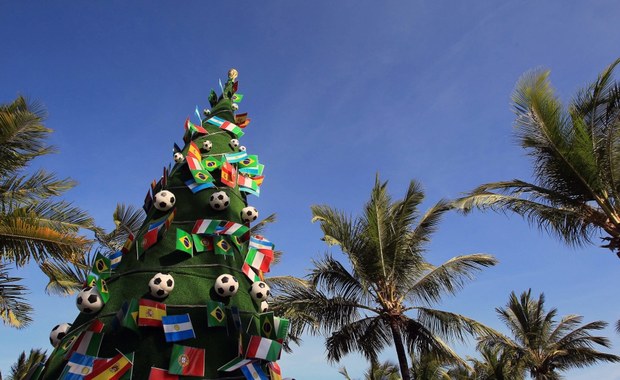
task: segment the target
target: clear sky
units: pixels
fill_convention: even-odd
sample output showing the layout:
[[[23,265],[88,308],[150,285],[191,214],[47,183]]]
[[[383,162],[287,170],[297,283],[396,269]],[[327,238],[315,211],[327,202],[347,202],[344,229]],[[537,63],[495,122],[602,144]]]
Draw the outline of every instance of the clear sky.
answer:
[[[286,255],[274,273],[304,276],[313,258],[326,251],[318,225],[310,224],[310,205],[325,203],[356,214],[367,199],[377,171],[396,197],[401,196],[410,179],[421,181],[427,193],[425,208],[442,198],[453,198],[481,183],[515,178],[530,179],[530,161],[513,136],[510,95],[519,76],[535,67],[551,68],[551,80],[565,101],[620,55],[619,3],[615,1],[272,1],[86,1],[39,1],[15,2],[0,0],[0,30],[3,52],[0,58],[0,102],[11,102],[19,93],[42,102],[50,113],[46,124],[55,130],[52,140],[61,153],[34,162],[81,183],[65,197],[90,212],[103,227],[112,228],[111,216],[117,201],[140,206],[151,179],[159,177],[163,165],[171,161],[172,142],[181,143],[185,117],[193,115],[195,105],[208,107],[207,96],[231,66],[239,69],[239,92],[245,95],[239,111],[249,111],[252,122],[241,142],[267,166],[261,198],[250,198],[263,216],[276,212],[280,219],[266,234]],[[493,308],[505,305],[511,291],[545,292],[548,307],[558,307],[560,315],[582,314],[586,321],[619,319],[620,260],[607,250],[595,247],[568,249],[515,216],[476,213],[470,216],[447,214],[429,249],[429,261],[438,264],[457,254],[481,252],[495,254],[501,264],[483,272],[458,295],[436,306],[467,315],[501,329]],[[13,273],[26,278],[36,310],[34,325],[20,332],[0,325],[0,370],[5,372],[21,351],[40,346],[49,350],[48,333],[55,324],[72,321],[77,314],[73,298],[48,297],[43,293],[44,279],[33,269]],[[340,379],[337,368],[326,363],[321,339],[310,339],[281,361],[284,375],[302,379]],[[568,373],[570,379],[620,380],[619,365],[602,365]],[[354,377],[359,377],[368,364],[354,355],[343,362]],[[620,336],[610,327],[604,333],[614,341],[613,353],[620,352]],[[473,354],[471,341],[469,347],[457,346],[461,354]],[[383,357],[396,360],[392,348]]]

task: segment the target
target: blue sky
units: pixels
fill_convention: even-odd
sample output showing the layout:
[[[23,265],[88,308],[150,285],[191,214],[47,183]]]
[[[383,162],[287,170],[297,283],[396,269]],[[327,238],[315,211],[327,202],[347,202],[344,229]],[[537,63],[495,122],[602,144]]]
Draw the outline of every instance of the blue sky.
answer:
[[[616,23],[620,5],[613,1],[473,1],[463,2],[401,1],[236,2],[227,4],[201,1],[14,2],[0,1],[0,30],[4,51],[0,63],[0,102],[9,102],[20,93],[44,103],[49,113],[47,125],[55,130],[52,141],[61,152],[34,163],[75,179],[81,183],[65,197],[90,212],[103,227],[112,228],[111,214],[117,202],[140,205],[150,181],[159,176],[163,165],[170,162],[172,142],[181,143],[183,120],[193,114],[194,106],[208,107],[207,96],[231,66],[239,70],[240,93],[246,94],[239,111],[248,111],[253,120],[242,142],[266,164],[266,177],[261,196],[251,202],[263,216],[276,211],[280,220],[266,235],[286,253],[275,274],[304,275],[312,259],[328,249],[320,240],[319,226],[310,223],[310,205],[325,203],[356,214],[368,197],[376,172],[387,181],[394,197],[401,196],[410,179],[421,181],[427,193],[425,208],[442,198],[453,198],[481,183],[514,178],[530,179],[530,163],[513,136],[510,95],[518,78],[528,70],[541,67],[552,69],[551,80],[565,101],[619,55],[620,33]],[[548,307],[558,307],[560,315],[581,313],[587,321],[620,319],[618,299],[620,261],[613,253],[596,247],[569,249],[534,229],[518,217],[492,214],[447,215],[429,248],[429,261],[438,264],[457,254],[481,252],[495,254],[501,264],[483,272],[459,294],[436,306],[470,316],[501,329],[493,309],[506,303],[510,291],[546,292]],[[55,324],[75,319],[73,298],[48,297],[43,294],[44,279],[32,269],[19,271],[31,288],[31,299],[36,307],[35,324],[21,332],[1,326],[0,369],[5,372],[21,351],[33,347],[49,348],[48,333]],[[312,338],[281,361],[284,375],[302,379],[339,379],[337,368],[326,363],[321,340]],[[617,365],[602,365],[566,374],[570,379],[620,379]],[[354,377],[360,377],[367,364],[354,355],[343,362]],[[613,353],[620,349],[620,336],[610,328],[604,332],[614,343]],[[473,354],[471,348],[457,346],[461,354]],[[388,349],[383,357],[396,358]]]

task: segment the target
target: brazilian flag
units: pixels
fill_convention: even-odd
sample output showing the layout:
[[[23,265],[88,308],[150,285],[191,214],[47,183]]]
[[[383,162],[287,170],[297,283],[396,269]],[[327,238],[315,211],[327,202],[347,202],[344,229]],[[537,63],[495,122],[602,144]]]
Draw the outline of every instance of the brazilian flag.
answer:
[[[215,236],[214,239],[214,250],[216,255],[226,255],[233,256],[234,252],[232,247],[230,243],[228,242],[224,236]]]
[[[111,275],[111,263],[110,258],[106,256],[101,254],[102,253],[97,253],[94,263],[91,270],[96,275],[102,278],[109,278]]]
[[[258,330],[259,335],[263,337],[271,339],[275,339],[275,333],[274,312],[267,312],[259,314],[258,319],[259,323]]]
[[[201,184],[209,183],[213,182],[213,178],[208,171],[204,170],[192,170],[191,172],[193,176],[196,183]]]
[[[193,246],[194,248],[193,242],[192,235],[181,229],[177,227],[176,232],[176,249],[183,252],[187,253],[191,256],[193,256]]]
[[[223,157],[222,157],[209,156],[202,160],[202,165],[206,170],[211,171],[215,170],[221,167],[222,163]]]
[[[216,301],[209,300],[207,301],[208,327],[217,327],[226,326],[226,314],[224,308],[224,304]]]

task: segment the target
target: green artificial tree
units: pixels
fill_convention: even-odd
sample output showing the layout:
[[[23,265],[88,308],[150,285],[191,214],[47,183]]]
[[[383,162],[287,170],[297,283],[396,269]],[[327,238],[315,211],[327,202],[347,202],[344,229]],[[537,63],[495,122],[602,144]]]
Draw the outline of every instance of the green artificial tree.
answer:
[[[246,113],[234,115],[242,95],[237,94],[236,70],[230,69],[228,80],[219,98],[213,90],[208,98],[212,109],[204,111],[205,119],[198,125],[185,121],[184,148],[174,145],[174,166],[168,166],[160,180],[151,184],[144,205],[147,216],[139,231],[133,231],[123,249],[111,255],[97,255],[85,288],[77,296],[76,303],[81,312],[73,323],[55,327],[50,336],[55,348],[48,361],[32,379],[156,379],[195,378],[207,379],[280,378],[277,362],[288,327],[288,321],[268,311],[269,288],[261,279],[273,258],[273,244],[261,236],[252,234],[250,225],[258,216],[257,210],[248,204],[248,195],[259,195],[263,166],[238,143],[249,120]]]

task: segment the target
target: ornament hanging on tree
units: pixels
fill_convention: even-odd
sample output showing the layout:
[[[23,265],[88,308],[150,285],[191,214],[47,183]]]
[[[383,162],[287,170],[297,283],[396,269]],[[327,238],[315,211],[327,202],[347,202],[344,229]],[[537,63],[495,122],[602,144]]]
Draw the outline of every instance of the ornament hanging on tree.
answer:
[[[233,103],[232,105],[232,109],[233,111],[237,111],[239,108],[239,107],[237,103]]]
[[[176,201],[174,194],[171,191],[163,190],[155,194],[154,201],[154,205],[157,210],[162,211],[167,211],[171,209],[174,205]]]
[[[230,297],[236,294],[238,290],[239,286],[238,282],[236,278],[230,274],[221,274],[216,280],[214,287],[217,294],[223,297]]]
[[[203,108],[203,114],[208,117],[210,116],[211,112],[209,109],[205,108],[204,110]]]
[[[213,145],[213,143],[209,140],[205,140],[202,144],[202,150],[208,152],[212,149]]]
[[[232,68],[228,71],[228,78],[232,80],[233,81],[235,81],[238,76],[238,71],[236,69]]]
[[[173,158],[176,163],[183,163],[185,159],[182,153],[180,152],[176,152],[175,154],[174,152]]]
[[[261,281],[257,281],[252,284],[250,291],[250,294],[253,299],[257,302],[261,302],[266,300],[269,296],[270,294],[270,288],[265,282]]]
[[[50,340],[51,345],[56,348],[62,339],[66,336],[67,332],[70,328],[72,325],[68,323],[63,323],[58,325],[57,325],[51,330],[49,338]]]
[[[210,207],[214,209],[215,210],[223,210],[227,208],[230,204],[230,199],[226,193],[225,191],[220,191],[216,192],[211,195],[209,203],[210,203]]]
[[[169,274],[158,273],[150,279],[148,286],[150,294],[154,297],[161,299],[167,297],[174,288],[174,281],[173,277]]]
[[[76,300],[76,304],[80,312],[87,314],[92,314],[98,312],[104,305],[103,301],[96,287],[91,287],[89,286],[80,291],[78,295]]]
[[[238,148],[240,144],[238,139],[231,139],[229,143],[229,146],[233,149]]]
[[[246,151],[246,147],[244,146],[240,146],[239,149],[239,151],[245,152]]]
[[[263,314],[269,310],[269,306],[267,302],[266,301],[262,301],[260,305],[260,309]]]
[[[258,217],[259,216],[258,212],[256,208],[251,206],[246,206],[248,207],[243,208],[241,212],[241,217],[245,223],[249,223],[255,221]]]

